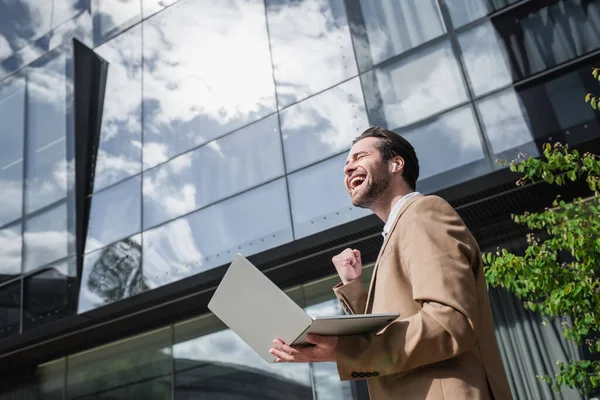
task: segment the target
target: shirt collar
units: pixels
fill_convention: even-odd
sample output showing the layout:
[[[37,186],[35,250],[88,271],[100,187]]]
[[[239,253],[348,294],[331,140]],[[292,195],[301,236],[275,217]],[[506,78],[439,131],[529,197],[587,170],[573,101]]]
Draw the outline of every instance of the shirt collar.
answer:
[[[400,198],[396,203],[392,209],[388,218],[384,226],[382,234],[385,238],[389,232],[389,231],[401,208],[406,201],[411,198],[419,194],[419,192],[412,192]]]

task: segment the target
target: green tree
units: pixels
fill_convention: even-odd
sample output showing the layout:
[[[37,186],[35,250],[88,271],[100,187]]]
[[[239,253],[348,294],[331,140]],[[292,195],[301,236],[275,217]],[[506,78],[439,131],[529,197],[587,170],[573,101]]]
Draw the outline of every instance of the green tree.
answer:
[[[512,219],[518,224],[526,226],[529,231],[526,238],[528,245],[523,255],[512,254],[505,249],[483,255],[486,265],[486,278],[489,285],[504,288],[512,292],[523,301],[526,308],[539,313],[545,318],[569,316],[572,323],[563,322],[562,327],[564,337],[580,346],[586,346],[591,353],[600,353],[600,194],[600,156],[589,153],[582,154],[559,143],[553,146],[546,144],[541,158],[520,158],[510,164],[511,171],[522,174],[517,186],[541,179],[548,184],[563,185],[570,181],[585,179],[590,190],[589,196],[567,202],[557,198],[550,207],[538,212],[527,212],[522,215],[512,215]],[[600,361],[586,360],[560,360],[558,373],[553,376],[543,376],[539,378],[551,384],[556,392],[564,385],[577,389],[584,396],[600,387]]]
[[[588,93],[585,98],[586,103],[589,102],[594,110],[596,110],[600,111],[600,97],[597,96],[591,93]],[[591,74],[595,77],[593,78],[600,80],[600,68],[594,68]]]

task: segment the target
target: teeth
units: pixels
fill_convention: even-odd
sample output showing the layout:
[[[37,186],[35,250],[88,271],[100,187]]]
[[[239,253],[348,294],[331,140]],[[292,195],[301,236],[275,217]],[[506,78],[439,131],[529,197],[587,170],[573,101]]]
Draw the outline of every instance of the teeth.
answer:
[[[356,176],[358,177],[353,178],[350,183],[353,189],[360,185],[364,180],[364,177],[360,176]]]

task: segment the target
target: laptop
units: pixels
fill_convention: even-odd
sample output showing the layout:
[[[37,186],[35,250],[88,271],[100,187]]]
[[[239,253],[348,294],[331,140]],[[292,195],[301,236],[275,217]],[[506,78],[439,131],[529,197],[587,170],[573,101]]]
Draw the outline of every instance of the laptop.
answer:
[[[237,254],[225,274],[209,303],[208,308],[260,356],[269,363],[275,362],[276,357],[269,353],[273,339],[278,338],[290,345],[308,345],[305,336],[309,333],[339,336],[371,333],[378,332],[399,317],[399,313],[377,314],[339,315],[328,317],[311,317],[257,268],[241,254]]]

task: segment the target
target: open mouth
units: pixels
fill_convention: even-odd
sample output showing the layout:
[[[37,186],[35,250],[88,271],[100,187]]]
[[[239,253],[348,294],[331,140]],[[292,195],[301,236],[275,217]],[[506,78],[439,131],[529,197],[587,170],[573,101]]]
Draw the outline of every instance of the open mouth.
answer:
[[[350,188],[353,192],[364,183],[366,179],[366,175],[355,175],[355,176],[351,178],[349,184]]]

